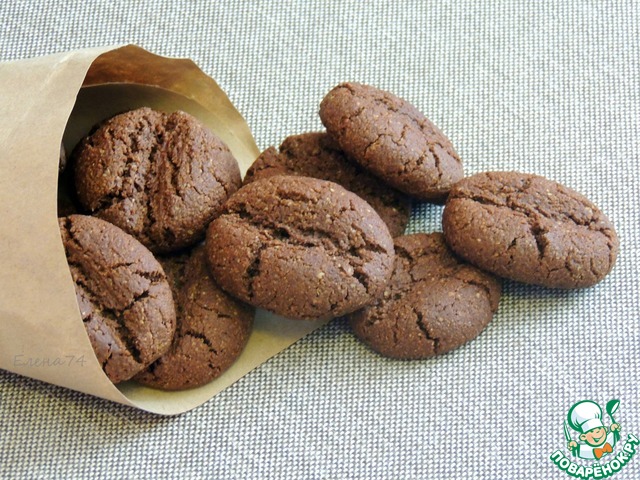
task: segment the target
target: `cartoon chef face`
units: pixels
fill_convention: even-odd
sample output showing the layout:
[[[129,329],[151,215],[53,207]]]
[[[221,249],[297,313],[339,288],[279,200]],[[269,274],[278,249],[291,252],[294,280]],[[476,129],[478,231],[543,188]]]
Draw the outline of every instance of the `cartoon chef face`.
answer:
[[[591,446],[599,446],[605,443],[607,436],[607,431],[606,427],[596,427],[589,431],[580,435],[579,439],[585,442]]]
[[[602,411],[599,405],[593,401],[585,400],[574,405],[570,410],[568,414],[568,424],[575,430],[581,432],[580,439],[592,445],[600,445],[606,438],[606,429],[602,422]]]

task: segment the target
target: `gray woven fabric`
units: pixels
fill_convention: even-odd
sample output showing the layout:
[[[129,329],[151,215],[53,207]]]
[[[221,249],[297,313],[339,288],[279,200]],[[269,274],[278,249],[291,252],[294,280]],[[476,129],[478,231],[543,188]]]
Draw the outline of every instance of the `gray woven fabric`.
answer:
[[[638,265],[640,261],[640,5],[636,2],[560,0],[555,2],[503,1],[381,2],[231,1],[131,2],[103,0],[34,2],[12,0],[0,2],[0,60],[18,59],[90,46],[135,43],[157,54],[191,58],[218,81],[250,124],[260,149],[279,142],[287,135],[322,128],[316,111],[323,95],[339,81],[357,80],[385,88],[411,101],[449,135],[464,160],[468,174],[486,170],[517,170],[545,175],[587,195],[611,217],[621,238],[621,253],[613,273],[599,286],[581,291],[555,291],[507,282],[496,318],[479,338],[454,352],[428,361],[404,362],[383,359],[357,342],[342,321],[336,321],[295,344],[200,408],[176,418],[159,417],[0,371],[0,478],[202,478],[521,479],[570,478],[548,458],[556,449],[568,454],[562,425],[571,404],[587,398],[604,405],[611,398],[621,399],[616,417],[625,434],[640,434],[640,309]],[[440,230],[441,206],[415,204],[411,232]],[[640,458],[634,458],[612,478],[640,478]]]

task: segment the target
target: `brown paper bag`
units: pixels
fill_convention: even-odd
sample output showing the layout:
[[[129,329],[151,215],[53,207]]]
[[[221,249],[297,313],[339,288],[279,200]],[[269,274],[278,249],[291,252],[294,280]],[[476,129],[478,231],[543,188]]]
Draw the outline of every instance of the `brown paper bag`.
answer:
[[[253,334],[239,360],[218,379],[203,387],[180,392],[162,392],[129,382],[115,386],[107,378],[94,355],[82,322],[58,227],[56,205],[59,150],[62,138],[68,151],[99,121],[125,110],[145,106],[165,111],[182,110],[194,115],[225,141],[238,161],[243,174],[259,153],[247,125],[221,89],[190,60],[159,57],[133,45],[119,48],[109,47],[89,49],[0,64],[0,259],[0,368],[159,414],[179,414],[200,405],[274,355],[326,322],[306,322],[286,320],[258,310]]]

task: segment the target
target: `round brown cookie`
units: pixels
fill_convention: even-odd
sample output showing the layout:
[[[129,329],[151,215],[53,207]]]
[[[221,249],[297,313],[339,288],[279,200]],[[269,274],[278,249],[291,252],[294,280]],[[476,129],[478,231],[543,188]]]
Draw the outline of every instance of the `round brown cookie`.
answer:
[[[279,148],[279,152],[271,146],[259,156],[249,169],[244,179],[245,185],[257,179],[275,175],[295,175],[306,176],[334,182],[355,193],[369,203],[388,226],[390,233],[394,237],[402,234],[408,222],[411,209],[411,202],[405,195],[391,188],[375,177],[369,174],[346,156],[325,132],[315,132],[287,137]]]
[[[438,128],[413,106],[392,94],[371,86],[355,83],[343,83],[331,90],[322,101],[320,107],[320,117],[328,132],[337,142],[343,150],[364,167],[392,186],[420,200],[443,201],[453,183],[464,177],[462,163],[451,142]]]
[[[149,365],[166,352],[171,344],[176,325],[176,315],[170,288],[162,268],[150,251],[134,238],[108,222],[90,216],[72,215],[59,220],[62,239],[73,280],[82,318],[95,353],[107,376],[115,383],[129,379]]]
[[[190,256],[184,255],[160,259],[171,283],[177,310],[177,330],[170,350],[133,379],[145,385],[165,390],[180,390],[197,387],[208,383],[226,371],[241,353],[249,337],[255,312],[253,308],[238,301],[224,292],[215,284],[208,271],[204,247],[197,247]]]
[[[443,213],[444,234],[450,247],[461,256],[481,268],[506,278],[547,287],[576,288],[591,286],[603,279],[613,267],[618,251],[618,238],[610,221],[595,205],[582,195],[558,183],[536,175],[513,172],[486,172],[469,177],[456,184],[451,192]]]
[[[81,205],[90,212],[117,225],[137,238],[154,252],[170,252],[195,243],[203,238],[208,224],[219,212],[223,203],[242,184],[237,162],[223,142],[191,115],[181,112],[167,114],[144,107],[115,116],[102,124],[74,149],[76,187]]]
[[[384,356],[403,359],[421,359],[449,351],[458,347],[479,335],[489,322],[498,306],[501,290],[500,282],[495,277],[457,259],[447,247],[442,233],[424,234],[420,233],[395,238],[396,257],[393,275],[380,300],[374,304],[352,314],[350,320],[353,331],[365,344]]]
[[[243,301],[292,319],[317,319],[341,316],[370,303],[381,294],[391,274],[394,256],[392,239],[385,224],[369,204],[353,193],[332,182],[307,177],[289,176],[273,176],[253,182],[243,187],[226,203],[222,214],[208,226],[206,245],[208,257],[214,278],[222,288]]]

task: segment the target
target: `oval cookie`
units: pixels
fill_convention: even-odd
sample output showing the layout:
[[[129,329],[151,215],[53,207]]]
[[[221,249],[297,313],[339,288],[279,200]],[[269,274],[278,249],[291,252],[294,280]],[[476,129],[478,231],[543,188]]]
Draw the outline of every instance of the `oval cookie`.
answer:
[[[90,216],[73,215],[59,219],[62,240],[73,280],[83,322],[96,355],[105,372],[114,384],[129,379],[145,368],[166,352],[171,344],[176,324],[176,315],[170,288],[163,270],[150,251],[134,238],[108,222]]]
[[[451,142],[437,127],[412,105],[390,93],[371,86],[355,83],[343,83],[331,90],[322,101],[320,107],[320,117],[327,130],[345,152],[365,168],[395,188],[421,200],[440,201],[445,198],[452,185],[464,176],[462,163]]]
[[[381,294],[391,274],[394,256],[392,239],[384,222],[364,200],[335,183],[307,177],[275,176],[253,182],[243,187],[225,204],[224,211],[209,227],[206,240],[207,254],[214,278],[223,289],[246,302],[292,319],[317,319],[341,316],[368,304]]]
[[[565,288],[578,288],[591,286],[602,280],[611,270],[616,260],[619,244],[617,235],[609,219],[590,201],[582,195],[558,183],[536,175],[513,172],[487,172],[468,177],[460,182],[452,189],[443,214],[444,233],[451,248],[465,259],[483,269],[505,278],[548,287]]]
[[[381,299],[374,304],[350,315],[350,324],[356,336],[376,352],[388,357],[402,359],[422,359],[449,351],[458,347],[479,335],[489,322],[498,306],[501,290],[500,283],[495,277],[457,259],[447,247],[442,233],[424,234],[420,233],[395,238],[396,257],[393,275]]]
[[[146,108],[140,108],[116,116],[104,122],[74,149],[75,181],[79,202],[89,212],[118,226],[138,239],[155,253],[170,252],[191,245],[204,238],[207,225],[219,212],[223,203],[242,184],[238,164],[224,143],[194,117],[183,112],[167,114]]]
[[[245,185],[257,179],[275,175],[293,175],[306,176],[334,182],[355,193],[370,204],[387,225],[392,236],[395,237],[403,233],[409,219],[411,208],[411,202],[405,195],[386,185],[382,181],[366,172],[343,153],[332,139],[325,132],[313,132],[287,137],[281,145],[278,152],[274,147],[270,147],[259,156],[248,170],[244,180]]]
[[[181,390],[201,386],[217,378],[229,368],[239,356],[247,342],[250,335],[255,309],[229,296],[218,287],[210,276],[203,247],[198,247],[189,255],[165,258],[160,260],[169,278],[177,308],[177,328],[172,345],[168,352],[133,379],[148,386],[165,390]]]

